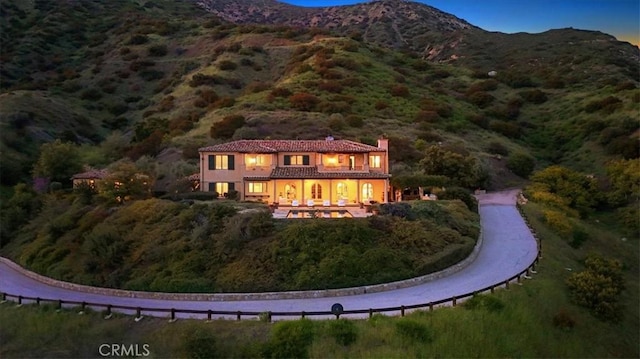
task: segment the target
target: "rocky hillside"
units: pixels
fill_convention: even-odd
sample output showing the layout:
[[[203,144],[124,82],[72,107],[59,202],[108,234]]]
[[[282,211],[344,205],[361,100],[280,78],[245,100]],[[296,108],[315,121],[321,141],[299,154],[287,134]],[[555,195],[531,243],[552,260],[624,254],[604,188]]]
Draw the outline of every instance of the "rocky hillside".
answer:
[[[277,24],[298,27],[331,29],[341,34],[360,38],[387,47],[410,49],[419,52],[429,59],[440,59],[446,54],[441,54],[446,47],[453,48],[469,34],[482,30],[465,21],[427,5],[403,0],[382,0],[347,6],[321,7],[313,8],[299,7],[272,0],[243,0],[239,1],[197,0],[200,6],[228,21],[239,24]]]

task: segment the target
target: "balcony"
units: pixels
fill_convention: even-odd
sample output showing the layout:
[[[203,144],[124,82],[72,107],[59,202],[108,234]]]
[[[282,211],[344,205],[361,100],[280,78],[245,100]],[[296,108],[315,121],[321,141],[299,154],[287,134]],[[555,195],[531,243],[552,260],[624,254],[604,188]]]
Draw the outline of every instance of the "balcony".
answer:
[[[255,171],[256,172],[269,172],[272,170],[272,166],[268,165],[258,166],[260,165],[246,165],[246,167],[245,167],[247,172],[251,171],[251,172]]]
[[[319,172],[361,172],[365,173],[369,172],[369,166],[367,165],[345,166],[328,166],[321,164],[320,163],[317,167]]]

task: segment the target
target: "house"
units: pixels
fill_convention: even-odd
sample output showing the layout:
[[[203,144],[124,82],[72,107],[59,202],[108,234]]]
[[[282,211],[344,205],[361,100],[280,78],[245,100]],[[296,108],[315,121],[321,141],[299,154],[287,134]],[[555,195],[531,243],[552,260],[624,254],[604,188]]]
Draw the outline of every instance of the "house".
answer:
[[[81,173],[74,174],[71,179],[72,179],[73,188],[78,188],[82,184],[88,184],[92,188],[96,188],[97,181],[101,180],[107,177],[108,173],[105,169],[91,169]]]
[[[216,192],[222,197],[236,190],[240,200],[254,200],[286,206],[358,206],[374,202],[389,202],[389,176],[388,139],[379,138],[377,147],[348,140],[338,140],[328,137],[324,140],[241,140],[200,148],[200,187],[202,191]]]

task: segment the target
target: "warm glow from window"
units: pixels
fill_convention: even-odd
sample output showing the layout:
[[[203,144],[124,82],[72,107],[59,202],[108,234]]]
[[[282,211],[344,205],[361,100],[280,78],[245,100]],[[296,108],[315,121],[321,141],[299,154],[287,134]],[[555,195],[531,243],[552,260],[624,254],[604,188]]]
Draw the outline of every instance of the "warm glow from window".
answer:
[[[370,155],[369,158],[369,166],[372,168],[381,168],[381,156],[377,155]]]
[[[220,155],[216,156],[215,157],[215,162],[216,160],[215,168],[224,170],[228,169],[228,156],[224,155],[220,156]],[[218,193],[221,193],[219,190]]]
[[[216,184],[216,191],[220,197],[224,196],[229,191],[228,187],[228,183],[224,182],[219,182],[217,183]]]
[[[261,166],[265,165],[266,160],[266,156],[262,155],[247,155],[246,158],[246,164],[249,166]]]
[[[373,187],[371,183],[364,183],[362,186],[362,195],[363,199],[372,199],[373,197]]]
[[[249,185],[249,193],[264,193],[265,191],[265,187],[266,187],[264,183],[256,183],[250,182]]]

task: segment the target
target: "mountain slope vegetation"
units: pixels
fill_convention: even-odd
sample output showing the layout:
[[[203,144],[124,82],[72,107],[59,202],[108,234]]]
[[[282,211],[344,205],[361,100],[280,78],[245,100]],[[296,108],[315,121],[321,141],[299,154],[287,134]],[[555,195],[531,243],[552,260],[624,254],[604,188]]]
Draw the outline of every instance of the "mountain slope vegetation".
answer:
[[[474,154],[491,179],[479,185],[495,188],[518,182],[500,158],[514,151],[530,153],[540,166],[551,163],[569,164],[587,172],[598,172],[611,157],[637,158],[637,110],[640,92],[637,88],[638,49],[599,33],[567,29],[532,35],[489,33],[424,5],[402,1],[399,7],[388,1],[326,9],[302,9],[279,3],[215,2],[202,7],[191,1],[103,2],[94,1],[52,3],[35,1],[30,6],[17,2],[3,3],[3,50],[0,117],[2,121],[3,185],[11,185],[28,179],[40,144],[57,138],[82,144],[86,165],[101,167],[108,164],[98,146],[114,132],[127,144],[118,154],[135,159],[145,155],[156,156],[171,146],[183,153],[185,160],[194,161],[196,147],[233,138],[314,138],[326,134],[368,142],[383,134],[391,139],[395,175],[418,171],[423,149],[441,142],[457,152]],[[400,47],[367,37],[388,32],[365,28],[366,37],[340,25],[356,11],[378,13],[381,23],[392,17],[395,24],[421,24],[446,37],[459,32],[467,39],[454,44],[443,38],[431,43],[454,52],[436,58],[415,47]],[[212,126],[230,116],[244,116],[244,125],[225,134],[212,133]],[[326,12],[314,28],[307,22],[287,25],[286,19],[314,10]],[[227,22],[204,10],[219,14],[255,14],[250,18],[237,17],[242,26]],[[269,17],[263,16],[275,5],[289,9]],[[414,39],[409,28],[397,27],[403,37]]]

